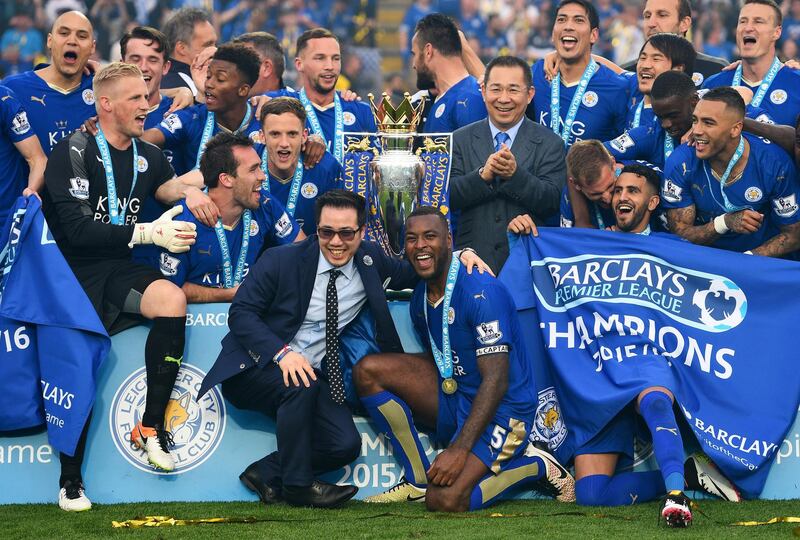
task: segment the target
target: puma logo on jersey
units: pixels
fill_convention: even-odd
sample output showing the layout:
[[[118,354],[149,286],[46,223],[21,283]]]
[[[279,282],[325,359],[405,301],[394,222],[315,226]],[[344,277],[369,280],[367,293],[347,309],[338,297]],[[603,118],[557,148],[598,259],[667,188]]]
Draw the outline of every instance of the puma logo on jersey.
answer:
[[[678,436],[677,429],[678,428],[669,428],[658,426],[656,428],[656,432],[661,431],[667,431],[673,434],[673,435]]]
[[[468,99],[463,99],[465,100],[457,100],[457,105],[462,105],[465,107],[467,107]]]
[[[198,254],[210,256],[211,254],[211,248],[209,247],[208,249],[204,250],[198,248],[197,250]]]
[[[43,94],[41,98],[35,97],[37,96],[32,96],[30,97],[31,101],[37,102],[41,103],[42,106],[46,106],[45,99],[47,94]]]
[[[83,158],[83,152],[85,152],[85,148],[83,149],[79,149],[73,145],[69,147],[72,150],[82,158]],[[100,161],[102,162],[102,158]]]

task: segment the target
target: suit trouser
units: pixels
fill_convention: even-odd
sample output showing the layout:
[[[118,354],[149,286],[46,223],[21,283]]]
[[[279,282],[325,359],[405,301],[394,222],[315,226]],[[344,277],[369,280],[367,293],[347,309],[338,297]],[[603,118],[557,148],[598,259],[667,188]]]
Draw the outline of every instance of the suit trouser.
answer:
[[[338,469],[355,460],[360,453],[361,441],[349,407],[337,404],[331,399],[329,385],[320,372],[316,370],[317,379],[307,388],[302,384],[296,388],[291,382],[289,387],[284,386],[282,370],[272,361],[249,369],[223,382],[222,393],[236,408],[260,411],[275,420],[278,450],[256,462],[262,479],[272,487],[289,486],[309,486],[313,481],[315,476]]]

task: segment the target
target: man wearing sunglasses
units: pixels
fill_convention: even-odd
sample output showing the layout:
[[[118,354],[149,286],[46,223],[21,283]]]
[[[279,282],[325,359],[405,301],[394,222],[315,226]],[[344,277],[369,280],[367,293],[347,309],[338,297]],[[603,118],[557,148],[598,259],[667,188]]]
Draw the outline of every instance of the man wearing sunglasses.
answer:
[[[274,419],[278,450],[249,465],[239,479],[266,504],[282,500],[296,506],[337,507],[355,495],[357,488],[326,483],[314,478],[350,463],[360,454],[361,440],[345,401],[345,382],[351,374],[341,368],[373,351],[402,352],[402,347],[386,303],[384,289],[413,288],[419,279],[409,263],[388,257],[377,244],[362,241],[367,208],[363,196],[335,188],[316,199],[317,234],[302,242],[270,249],[254,264],[235,297],[229,313],[229,333],[223,340],[222,352],[203,382],[199,395],[221,382],[223,394],[235,407],[259,411]],[[460,259],[470,270],[477,262],[486,267],[472,252],[461,252]]]

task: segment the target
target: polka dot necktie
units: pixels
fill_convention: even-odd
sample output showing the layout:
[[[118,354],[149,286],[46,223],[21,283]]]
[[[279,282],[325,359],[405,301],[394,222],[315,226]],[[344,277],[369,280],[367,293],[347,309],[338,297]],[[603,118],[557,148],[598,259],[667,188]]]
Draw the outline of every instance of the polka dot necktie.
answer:
[[[325,351],[325,358],[329,384],[332,399],[339,404],[344,403],[345,395],[342,372],[339,360],[338,319],[338,296],[335,283],[337,278],[343,273],[339,270],[333,268],[329,273],[329,280],[326,293]]]

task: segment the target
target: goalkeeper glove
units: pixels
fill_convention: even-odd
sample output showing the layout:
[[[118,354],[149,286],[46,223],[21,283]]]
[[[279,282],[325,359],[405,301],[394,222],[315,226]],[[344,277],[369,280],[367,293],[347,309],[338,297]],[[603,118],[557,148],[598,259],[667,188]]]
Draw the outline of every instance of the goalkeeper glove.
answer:
[[[173,253],[180,253],[187,252],[194,243],[196,236],[196,224],[183,221],[173,221],[174,217],[182,213],[183,207],[178,205],[165,212],[156,221],[149,223],[136,223],[132,238],[129,244],[130,249],[137,244],[155,244]]]

